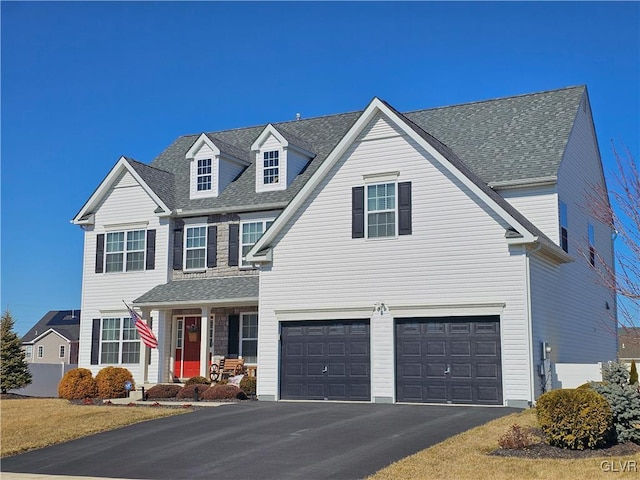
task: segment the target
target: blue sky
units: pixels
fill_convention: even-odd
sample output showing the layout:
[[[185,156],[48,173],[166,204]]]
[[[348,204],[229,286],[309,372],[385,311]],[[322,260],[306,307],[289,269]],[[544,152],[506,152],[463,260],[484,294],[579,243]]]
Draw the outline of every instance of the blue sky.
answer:
[[[306,117],[363,109],[374,95],[382,98],[401,111],[441,106],[582,84],[587,84],[605,167],[612,165],[611,141],[624,142],[639,159],[640,77],[640,4],[636,2],[502,3],[347,3],[79,2],[3,2],[1,6],[1,143],[2,167],[1,304],[13,312],[18,333],[23,335],[47,310],[81,308],[83,234],[80,228],[69,223],[122,154],[149,163],[179,135],[295,119],[296,112]]]

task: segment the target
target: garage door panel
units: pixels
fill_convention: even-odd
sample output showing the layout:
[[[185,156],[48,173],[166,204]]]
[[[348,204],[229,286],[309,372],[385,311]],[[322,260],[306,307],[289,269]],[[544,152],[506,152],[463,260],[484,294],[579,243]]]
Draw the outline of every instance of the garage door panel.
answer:
[[[370,400],[370,355],[369,324],[365,321],[336,321],[298,322],[282,322],[281,327],[281,398],[286,399]],[[289,348],[289,343],[296,343],[295,348]],[[300,351],[306,352],[301,358]]]
[[[396,320],[396,400],[402,402],[502,404],[502,385],[500,329],[498,315],[488,317],[447,317],[400,319]]]

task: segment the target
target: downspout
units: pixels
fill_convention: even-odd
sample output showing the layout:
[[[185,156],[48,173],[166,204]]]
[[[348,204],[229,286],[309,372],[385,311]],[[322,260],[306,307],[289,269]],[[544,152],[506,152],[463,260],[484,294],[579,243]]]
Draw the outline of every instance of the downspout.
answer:
[[[535,367],[533,364],[533,340],[532,317],[531,287],[530,276],[530,256],[538,251],[542,248],[542,244],[540,243],[533,249],[528,251],[525,246],[525,276],[528,328],[528,357],[530,384],[530,406],[533,406],[535,394]]]

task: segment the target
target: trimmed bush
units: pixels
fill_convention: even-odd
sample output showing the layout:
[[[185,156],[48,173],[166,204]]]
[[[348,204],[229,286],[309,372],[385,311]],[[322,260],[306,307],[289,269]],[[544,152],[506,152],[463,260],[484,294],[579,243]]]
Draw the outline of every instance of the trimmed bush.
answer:
[[[537,402],[537,418],[542,429],[547,436],[547,440],[550,445],[574,450],[593,449],[605,446],[612,440],[612,416],[611,409],[605,398],[592,390],[586,389],[569,389],[553,390],[540,396]]]
[[[201,376],[198,376],[190,378],[185,382],[185,385],[198,384],[205,384],[209,385],[211,384],[211,380]]]
[[[178,393],[182,388],[182,386],[177,384],[159,384],[152,387],[146,391],[147,398],[151,399],[160,398],[172,398],[176,397]]]
[[[200,397],[204,400],[229,400],[233,399],[246,400],[247,396],[241,389],[234,385],[226,384],[228,385],[215,385],[211,387]]]
[[[629,384],[633,385],[634,384],[638,383],[638,376],[637,367],[635,361],[636,360],[632,360],[630,367],[630,371]]]
[[[203,393],[209,388],[209,384],[190,384],[185,386],[177,393],[176,397],[180,399],[188,399],[193,400],[195,393],[195,388],[198,388],[199,399],[203,399]]]
[[[625,365],[617,362],[609,362],[608,366],[603,364],[603,383],[591,383],[591,388],[603,396],[609,404],[612,412],[616,439],[619,444],[630,441],[640,445],[640,394],[637,389],[637,384],[630,385],[629,380],[630,375]]]
[[[256,394],[256,385],[257,381],[256,377],[245,375],[240,382],[240,388],[247,396],[251,396]]]
[[[122,398],[127,396],[127,391],[125,388],[125,382],[129,381],[132,385],[132,390],[136,388],[131,373],[128,369],[120,367],[106,367],[99,371],[95,378],[98,391],[98,397],[105,399],[112,398]]]
[[[83,368],[77,368],[69,371],[65,374],[59,383],[58,388],[58,397],[69,400],[91,398],[95,397],[97,393],[97,388],[95,379],[94,379],[90,370]]]

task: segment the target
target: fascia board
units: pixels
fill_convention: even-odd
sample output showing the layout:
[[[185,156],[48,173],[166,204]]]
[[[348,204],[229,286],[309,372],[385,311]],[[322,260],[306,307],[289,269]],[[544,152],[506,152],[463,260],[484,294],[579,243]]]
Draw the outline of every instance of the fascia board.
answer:
[[[257,297],[240,297],[238,298],[228,298],[220,300],[215,300],[209,299],[205,300],[185,301],[150,302],[134,302],[132,305],[139,308],[150,309],[184,308],[188,307],[211,306],[248,306],[257,305],[259,298]]]
[[[205,144],[211,148],[215,155],[219,155],[220,151],[213,142],[205,133],[201,133],[200,135],[186,153],[185,156],[186,159],[190,159],[194,158],[198,151],[199,151],[203,144]]]
[[[251,146],[251,151],[257,151],[261,149],[262,144],[270,134],[276,137],[281,145],[284,147],[288,147],[289,145],[288,141],[284,137],[270,122],[263,130],[261,133]]]
[[[49,328],[44,332],[36,337],[28,343],[32,343],[34,344],[51,333],[53,333],[68,342],[71,342],[71,340],[65,337],[61,334],[52,328]]]
[[[377,113],[378,109],[376,103],[381,104],[378,99],[374,98],[367,108],[361,115],[351,128],[344,136],[328,156],[294,198],[290,201],[288,205],[271,226],[247,254],[246,259],[250,261],[262,259],[262,256],[254,257],[258,253],[266,247],[274,238],[313,191],[361,132]]]
[[[467,187],[484,202],[507,223],[517,229],[523,236],[525,242],[534,242],[537,238],[510,215],[484,192],[472,181],[455,167],[427,141],[411,128],[388,107],[376,97],[371,102],[356,122],[334,149],[323,163],[282,213],[248,253],[246,257],[248,261],[257,260],[256,254],[268,245],[320,182],[365,127],[378,112],[385,114],[400,128]]]
[[[164,212],[166,214],[170,214],[171,211],[128,162],[123,155],[119,160],[99,186],[72,221],[72,223],[79,225],[88,223],[81,220],[83,216],[91,210],[103,197],[111,187],[120,173],[124,170],[128,171],[141,186],[145,191]]]

